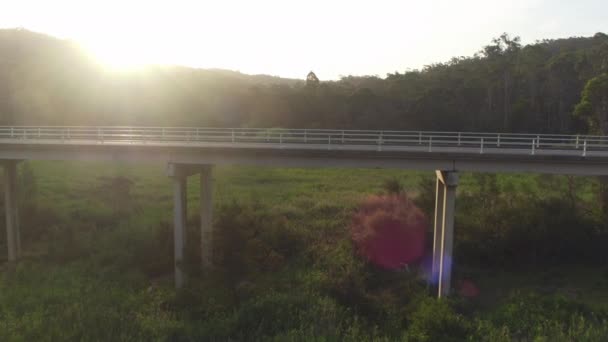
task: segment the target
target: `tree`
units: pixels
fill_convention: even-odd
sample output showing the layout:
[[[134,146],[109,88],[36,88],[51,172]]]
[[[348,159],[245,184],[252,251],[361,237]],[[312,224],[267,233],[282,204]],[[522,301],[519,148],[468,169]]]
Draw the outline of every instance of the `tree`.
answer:
[[[307,76],[306,79],[306,86],[309,87],[314,87],[316,88],[319,84],[320,82],[318,78],[314,72],[312,71],[310,71]]]
[[[582,118],[586,119],[590,132],[597,134],[606,135],[608,132],[608,73],[604,73],[589,80],[584,88],[581,101],[575,108],[575,115]],[[599,200],[604,218],[608,213],[608,177],[599,176]]]
[[[510,131],[511,125],[513,78],[513,74],[521,48],[520,37],[511,38],[507,33],[503,33],[501,36],[492,40],[492,44],[484,47],[482,54],[487,60],[489,78],[490,83],[488,87],[488,109],[492,113],[493,102],[494,84],[499,90],[502,86],[503,103],[503,118],[502,129],[506,131]]]
[[[575,109],[575,115],[586,120],[588,124],[590,132],[604,135],[608,135],[608,73],[604,73],[588,81],[583,90],[582,95],[582,99]]]

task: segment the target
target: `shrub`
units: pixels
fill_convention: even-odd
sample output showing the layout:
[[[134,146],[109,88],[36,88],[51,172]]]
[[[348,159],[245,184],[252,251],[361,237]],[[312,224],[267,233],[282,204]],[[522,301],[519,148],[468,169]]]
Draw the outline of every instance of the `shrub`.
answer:
[[[400,181],[396,178],[392,178],[385,180],[382,187],[389,195],[398,195],[402,193],[403,191],[403,186]]]
[[[415,311],[411,314],[408,329],[405,336],[405,340],[410,341],[422,342],[431,341],[461,341],[465,339],[470,332],[470,326],[464,317],[454,312],[446,300],[439,300],[432,298],[427,298],[421,302]]]
[[[251,274],[257,274],[261,272],[275,272],[282,268],[286,262],[300,253],[305,245],[306,237],[302,232],[291,227],[288,221],[282,217],[271,213],[268,209],[262,207],[258,204],[244,205],[233,202],[218,209],[215,217],[214,228],[214,262],[222,272],[236,284],[245,279]]]
[[[514,340],[529,341],[605,341],[608,337],[608,329],[606,325],[606,317],[604,313],[595,313],[585,306],[558,296],[541,296],[531,293],[513,292],[506,302],[497,307],[493,312],[475,320],[473,324],[475,330],[471,333],[470,340],[495,341],[510,341]]]

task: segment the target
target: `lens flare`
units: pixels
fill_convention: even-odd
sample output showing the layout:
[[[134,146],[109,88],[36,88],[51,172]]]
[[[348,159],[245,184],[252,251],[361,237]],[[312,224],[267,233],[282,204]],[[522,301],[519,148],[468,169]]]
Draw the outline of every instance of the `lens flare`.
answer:
[[[359,253],[372,263],[382,268],[395,270],[417,262],[424,256],[425,240],[425,233],[428,222],[422,211],[405,194],[399,195],[372,196],[363,201],[360,207],[353,217],[351,228],[352,237]]]

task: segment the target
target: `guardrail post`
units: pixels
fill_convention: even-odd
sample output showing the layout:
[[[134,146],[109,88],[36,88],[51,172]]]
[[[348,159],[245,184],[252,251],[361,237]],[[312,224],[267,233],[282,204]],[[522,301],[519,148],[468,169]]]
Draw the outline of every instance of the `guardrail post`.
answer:
[[[587,148],[587,139],[584,139],[583,148],[583,152],[582,156],[584,157],[586,156]]]
[[[307,143],[307,131],[305,128],[304,133],[304,143]]]
[[[165,139],[165,128],[162,128],[161,131],[161,141],[164,141]]]
[[[342,132],[342,136],[341,143],[344,144],[344,136],[345,134],[343,130]]]
[[[497,147],[500,147],[500,134],[498,134],[497,139]]]
[[[282,146],[282,133],[280,133],[280,146]]]
[[[235,143],[235,133],[233,128],[231,131],[232,141],[232,143]]]
[[[579,135],[577,135],[576,138],[575,148],[578,149],[579,147]]]
[[[481,137],[480,152],[480,154],[483,154],[484,143],[484,139],[485,138]]]
[[[458,135],[458,146],[461,146],[461,132],[459,132]]]
[[[537,141],[537,146],[535,147],[539,148],[540,146],[540,136],[537,136],[537,140],[536,143]]]
[[[429,139],[429,147],[428,151],[431,152],[432,152],[432,140],[433,136],[430,136]]]
[[[331,134],[329,134],[328,137],[328,150],[331,149]]]
[[[536,147],[535,139],[532,139],[532,145],[531,154],[534,155],[535,153],[535,145]]]
[[[422,132],[419,132],[419,144],[422,144]]]

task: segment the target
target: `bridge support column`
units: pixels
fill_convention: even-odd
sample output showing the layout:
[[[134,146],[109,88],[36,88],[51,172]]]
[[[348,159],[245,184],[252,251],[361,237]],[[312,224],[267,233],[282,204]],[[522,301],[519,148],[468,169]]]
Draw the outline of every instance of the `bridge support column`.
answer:
[[[206,166],[201,169],[200,178],[200,212],[201,234],[201,261],[203,270],[208,270],[212,269],[213,243],[212,215],[213,203],[212,166]]]
[[[185,281],[185,274],[183,269],[184,255],[184,251],[186,240],[187,203],[187,178],[182,175],[173,176],[174,214],[174,256],[175,284],[176,288],[181,288]]]
[[[438,297],[440,298],[449,295],[451,282],[452,260],[453,238],[454,215],[455,209],[456,188],[458,184],[458,175],[456,172],[442,171],[436,171],[437,176],[434,233],[433,258],[432,265],[432,281],[438,285]]]
[[[3,163],[4,167],[4,181],[6,226],[7,236],[8,262],[13,262],[17,261],[21,254],[20,231],[18,216],[17,197],[17,161],[7,161]]]
[[[203,166],[175,164],[170,163],[167,168],[167,175],[173,179],[174,205],[174,250],[175,272],[175,284],[176,288],[181,288],[184,284],[186,280],[186,275],[183,268],[184,256],[184,251],[186,243],[187,207],[187,177],[195,174],[200,173],[200,208],[201,230],[201,260],[203,269],[208,270],[212,268],[212,255],[213,251],[212,230],[212,166],[208,165]]]

